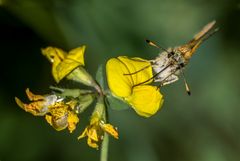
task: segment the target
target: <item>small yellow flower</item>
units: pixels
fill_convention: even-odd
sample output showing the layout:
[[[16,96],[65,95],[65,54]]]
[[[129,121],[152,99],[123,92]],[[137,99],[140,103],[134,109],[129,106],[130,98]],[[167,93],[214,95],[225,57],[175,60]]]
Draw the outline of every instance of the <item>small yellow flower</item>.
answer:
[[[97,85],[95,81],[87,71],[83,68],[84,64],[84,54],[86,47],[87,46],[83,46],[71,50],[67,53],[61,49],[53,47],[48,47],[44,49],[42,49],[42,54],[47,57],[47,58],[52,64],[52,74],[56,82],[58,83],[65,77],[68,79],[76,81],[84,84],[88,86],[96,87]]]
[[[87,140],[88,145],[93,148],[97,148],[99,147],[98,144],[103,140],[104,134],[105,132],[109,134],[115,138],[118,139],[118,132],[116,128],[110,124],[108,123],[106,123],[105,116],[105,106],[102,98],[99,98],[91,117],[90,121],[90,125],[87,126],[83,132],[78,138],[79,139],[86,137],[88,137]]]
[[[46,114],[49,110],[48,107],[55,104],[57,100],[58,99],[56,95],[48,95],[44,96],[40,95],[37,95],[33,94],[27,87],[26,92],[27,95],[29,100],[32,101],[31,103],[27,104],[23,103],[21,100],[16,97],[15,96],[15,100],[19,107],[20,107],[25,110],[25,111],[30,113],[36,116],[42,116]]]
[[[132,106],[133,109],[140,115],[145,117],[149,117],[156,113],[161,107],[163,103],[163,95],[158,91],[156,86],[148,85],[147,84],[151,83],[153,75],[151,65],[149,61],[139,58],[129,58],[125,56],[118,56],[120,57],[109,59],[106,65],[106,69],[108,85],[110,89],[114,96],[125,101]]]
[[[101,121],[101,117],[96,111],[92,116],[90,121],[90,125],[86,127],[82,134],[77,138],[79,139],[83,138],[87,136],[88,137],[87,140],[88,145],[93,148],[97,148],[99,147],[98,144],[103,140],[104,132],[106,132],[111,135],[115,138],[118,139],[118,133],[116,129],[110,124],[106,124],[102,119]]]
[[[67,53],[61,49],[54,47],[48,47],[44,49],[42,49],[42,54],[48,58],[48,59],[52,64],[52,74],[54,78],[57,83],[61,80],[76,68],[79,66],[84,66],[84,54],[86,46],[81,46],[83,47],[80,47],[73,49]]]
[[[75,107],[78,103],[74,100],[71,100],[65,103],[63,98],[59,98],[55,95],[45,95],[47,96],[37,95],[33,94],[29,89],[26,89],[26,93],[30,101],[33,101],[28,104],[23,103],[21,100],[16,97],[15,98],[16,103],[23,109],[27,112],[28,112],[36,116],[45,116],[45,118],[49,124],[57,130],[59,131],[64,129],[67,128],[69,129],[70,133],[76,128],[76,124],[80,121],[77,115],[74,111]]]

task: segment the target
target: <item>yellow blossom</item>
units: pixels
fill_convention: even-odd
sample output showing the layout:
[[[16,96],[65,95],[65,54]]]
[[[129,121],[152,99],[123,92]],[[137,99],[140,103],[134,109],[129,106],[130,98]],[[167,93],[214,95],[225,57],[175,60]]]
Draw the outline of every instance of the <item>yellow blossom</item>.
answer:
[[[85,138],[83,137],[88,137],[87,140],[88,145],[93,148],[98,148],[99,146],[98,144],[103,140],[104,132],[106,132],[115,138],[118,139],[118,133],[115,127],[110,124],[104,122],[101,118],[101,114],[98,113],[100,112],[94,112],[92,116],[90,121],[90,125],[86,127],[82,134],[78,137],[78,139]]]
[[[26,95],[27,95],[29,100],[32,101],[31,103],[27,104],[23,103],[21,100],[16,97],[15,96],[15,100],[19,107],[20,107],[25,110],[25,111],[30,113],[36,116],[41,116],[45,115],[48,111],[48,106],[55,104],[55,103],[57,100],[57,96],[55,95],[48,95],[44,96],[40,95],[37,95],[33,94],[27,87],[26,91]]]
[[[149,117],[156,113],[161,107],[163,102],[163,96],[159,91],[156,86],[148,85],[147,84],[151,83],[153,75],[151,65],[149,61],[139,58],[129,58],[125,56],[118,56],[120,57],[109,59],[106,65],[106,69],[108,85],[110,89],[114,96],[125,101],[140,115],[145,117]]]
[[[70,52],[65,52],[64,50],[54,47],[48,47],[44,49],[42,49],[42,54],[47,57],[47,58],[52,64],[52,74],[56,82],[59,83],[62,79],[66,77],[67,79],[82,83],[85,85],[94,87],[98,87],[97,83],[95,81],[92,77],[84,68],[84,55],[86,47],[87,46],[82,46],[77,48],[76,48],[69,51]]]
[[[54,47],[48,47],[44,49],[42,49],[42,54],[47,57],[47,58],[52,64],[52,74],[54,78],[57,83],[67,76],[72,72],[73,72],[78,66],[80,70],[79,71],[75,71],[75,74],[69,77],[71,79],[75,76],[80,74],[81,79],[86,79],[88,80],[83,80],[88,82],[89,81],[88,78],[84,78],[87,77],[89,77],[88,73],[81,67],[84,66],[84,54],[86,47],[87,46],[83,46],[70,50],[68,53],[64,51],[61,49]]]
[[[23,109],[27,112],[28,112],[36,116],[45,116],[45,118],[49,124],[59,131],[64,129],[67,128],[69,129],[70,133],[76,128],[76,125],[79,121],[77,114],[74,111],[74,109],[77,104],[76,100],[71,100],[65,103],[63,98],[59,98],[55,95],[44,95],[46,96],[32,94],[29,89],[26,89],[26,93],[30,101],[33,101],[28,104],[23,103],[21,100],[16,97],[15,98],[16,103]]]

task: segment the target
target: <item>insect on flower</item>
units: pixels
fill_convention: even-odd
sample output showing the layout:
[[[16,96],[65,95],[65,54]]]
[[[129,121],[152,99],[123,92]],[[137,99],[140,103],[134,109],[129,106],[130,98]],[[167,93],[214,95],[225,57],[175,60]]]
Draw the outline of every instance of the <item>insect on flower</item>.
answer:
[[[159,87],[169,84],[170,84],[178,80],[180,74],[182,75],[187,93],[190,95],[190,90],[185,78],[183,70],[184,68],[188,63],[190,59],[195,52],[198,47],[206,40],[219,30],[217,29],[219,28],[214,28],[216,21],[211,21],[213,22],[208,23],[203,29],[194,36],[192,40],[185,44],[177,47],[165,49],[162,47],[157,45],[153,42],[149,40],[145,40],[148,44],[164,51],[158,55],[155,59],[151,60],[150,60],[153,71],[153,77],[148,80],[147,80],[136,85],[135,86],[146,83],[150,80],[152,80],[155,82],[160,82]],[[138,71],[139,72],[149,67],[150,66],[147,66]],[[132,73],[130,74],[135,74],[136,72]]]

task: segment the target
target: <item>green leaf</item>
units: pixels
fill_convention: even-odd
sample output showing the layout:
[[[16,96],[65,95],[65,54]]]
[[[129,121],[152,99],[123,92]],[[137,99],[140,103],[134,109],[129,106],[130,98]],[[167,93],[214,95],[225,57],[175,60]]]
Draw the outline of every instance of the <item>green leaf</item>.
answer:
[[[104,79],[105,81],[104,77],[105,79],[104,74],[105,76],[103,69],[104,71],[103,66],[102,64],[100,65],[99,66],[96,73],[96,80],[102,88],[103,90],[104,88]]]
[[[130,106],[126,103],[123,101],[119,99],[118,99],[110,94],[106,96],[106,97],[108,104],[110,107],[111,108],[114,110],[125,110],[129,108]]]

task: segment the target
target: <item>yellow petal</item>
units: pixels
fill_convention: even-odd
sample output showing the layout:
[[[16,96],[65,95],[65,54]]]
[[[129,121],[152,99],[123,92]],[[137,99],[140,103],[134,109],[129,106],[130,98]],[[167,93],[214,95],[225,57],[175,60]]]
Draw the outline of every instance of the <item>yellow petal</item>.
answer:
[[[43,55],[47,57],[46,58],[52,63],[56,65],[55,66],[59,64],[65,57],[67,53],[61,49],[54,47],[46,47],[48,48],[41,49]]]
[[[148,61],[141,58],[136,57],[134,58],[129,58],[125,56],[121,56],[117,58],[127,67],[128,71],[129,72],[123,74],[131,74],[129,75],[124,75],[124,77],[130,77],[133,82],[132,85],[135,85],[146,81],[148,81],[144,84],[153,82],[152,81],[152,80],[148,80],[153,77],[151,63]]]
[[[58,81],[60,81],[62,79],[75,69],[79,66],[84,66],[84,54],[86,47],[87,46],[83,46],[71,50],[66,56],[64,60],[56,67],[56,71],[58,75]]]
[[[79,119],[75,113],[71,112],[69,112],[67,121],[68,123],[68,128],[71,134],[75,129],[76,127],[76,125],[79,121]]]
[[[108,61],[106,65],[106,71],[107,75],[108,85],[113,94],[119,97],[125,97],[129,96],[132,92],[132,87],[137,84],[141,83],[151,78],[152,78],[152,70],[150,62],[140,58],[134,58],[130,59],[124,56],[121,56],[117,58],[113,58],[109,60]],[[150,81],[146,83],[150,83],[152,81]],[[130,74],[131,75],[126,75],[126,74]]]
[[[70,51],[69,52],[66,58],[72,60],[76,61],[77,62],[83,66],[84,66],[84,55],[86,47],[87,46],[83,46],[73,49]]]
[[[126,100],[133,108],[138,114],[145,117],[149,117],[156,113],[161,107],[163,103],[163,97],[162,95],[157,88],[158,87],[147,85],[140,85],[142,86],[137,86],[133,88],[133,94],[127,98],[126,99]]]
[[[57,83],[65,77],[76,68],[79,66],[84,66],[84,54],[86,46],[81,46],[83,47],[79,47],[72,50],[67,54],[66,52],[58,48],[52,47],[48,47],[44,49],[42,49],[42,54],[47,57],[48,60],[53,63],[52,66],[52,74],[54,78]]]
[[[82,133],[78,138],[78,140],[84,138],[86,135],[87,137],[88,127],[86,127]]]
[[[89,137],[88,136],[87,142],[90,147],[94,148],[98,148],[98,146],[97,142],[93,140]]]
[[[121,63],[117,58],[113,58],[109,60],[108,61],[106,65],[106,70],[108,85],[110,89],[116,96],[121,97],[125,97],[130,95],[131,93],[131,85],[132,85],[131,81],[128,76],[123,76],[123,73],[127,73],[128,72],[126,67],[125,67],[123,63]]]
[[[45,103],[45,101],[38,101],[27,104],[24,104],[21,100],[16,97],[15,96],[15,100],[19,107],[20,107],[25,110],[25,111],[30,113],[34,115],[35,116],[41,116],[45,115],[48,110],[44,105]]]
[[[44,49],[42,49],[42,53],[52,64],[52,74],[56,82],[58,83],[61,79],[59,79],[58,72],[57,68],[61,62],[66,58],[64,57],[68,54],[66,52],[61,49],[53,47],[48,47]]]
[[[26,89],[26,93],[27,95],[29,100],[32,101],[44,100],[46,98],[44,96],[40,95],[36,95],[32,93],[29,89],[29,88]]]
[[[90,137],[92,141],[93,139],[94,141],[97,142],[99,141],[99,139],[97,127],[90,127],[88,130],[88,134],[87,134],[89,139]]]
[[[70,59],[64,59],[60,64],[59,62],[58,66],[56,66],[52,73],[57,83],[60,81],[76,68],[81,65],[79,62],[74,61]]]
[[[58,68],[59,63],[53,63],[52,66],[52,75],[54,79],[57,83],[59,83],[61,79],[59,78],[58,73],[57,66]]]
[[[110,124],[106,124],[102,123],[104,124],[100,124],[103,130],[110,134],[111,135],[116,139],[118,139],[118,131],[115,129],[117,128],[115,128]]]
[[[50,115],[46,115],[45,118],[48,123],[52,126],[53,126],[52,120],[52,116]]]
[[[25,110],[25,105],[19,98],[15,97],[15,101],[19,107],[20,107]]]

